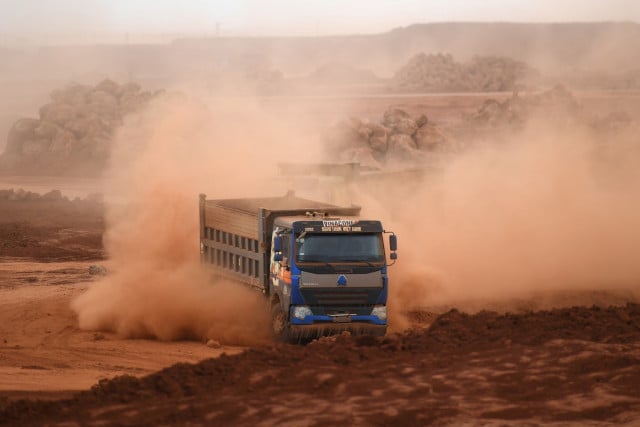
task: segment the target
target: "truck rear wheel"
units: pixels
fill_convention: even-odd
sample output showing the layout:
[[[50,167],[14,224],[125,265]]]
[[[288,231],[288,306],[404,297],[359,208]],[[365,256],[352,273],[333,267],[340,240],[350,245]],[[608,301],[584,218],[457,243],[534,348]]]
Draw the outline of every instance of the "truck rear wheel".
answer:
[[[272,305],[271,312],[272,329],[275,339],[282,342],[290,342],[289,327],[285,312],[282,309],[281,304],[277,302]]]

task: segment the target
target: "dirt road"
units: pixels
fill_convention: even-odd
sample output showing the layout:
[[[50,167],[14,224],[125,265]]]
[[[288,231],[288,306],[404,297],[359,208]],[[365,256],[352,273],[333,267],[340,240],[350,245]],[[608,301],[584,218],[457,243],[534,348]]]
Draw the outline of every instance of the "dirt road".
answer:
[[[617,308],[573,308],[515,315],[484,312],[471,316],[451,311],[439,317],[429,329],[419,329],[383,338],[354,338],[346,336],[315,342],[307,346],[280,346],[255,348],[241,354],[205,360],[196,364],[179,364],[139,379],[129,376],[102,381],[91,389],[68,400],[49,402],[20,401],[6,405],[0,412],[0,424],[46,425],[296,425],[317,426],[337,423],[351,425],[637,425],[640,421],[640,306],[631,304]],[[96,353],[98,361],[108,352],[106,347]]]
[[[3,260],[0,264],[0,396],[33,396],[33,392],[55,392],[86,389],[101,379],[125,374],[138,376],[148,374],[178,362],[196,362],[225,352],[229,354],[237,353],[241,349],[233,348],[212,349],[199,342],[174,342],[170,343],[146,340],[123,340],[112,334],[81,331],[69,306],[72,298],[83,292],[94,278],[89,273],[90,262],[57,262],[47,263]]]

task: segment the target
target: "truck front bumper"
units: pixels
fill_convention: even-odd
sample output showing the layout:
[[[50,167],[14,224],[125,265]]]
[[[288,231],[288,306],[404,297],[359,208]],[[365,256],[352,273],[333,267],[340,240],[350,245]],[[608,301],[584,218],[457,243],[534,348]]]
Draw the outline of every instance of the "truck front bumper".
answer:
[[[302,325],[290,324],[290,335],[300,339],[309,339],[318,338],[323,336],[338,335],[346,331],[354,335],[384,336],[387,329],[387,325],[379,325],[363,323],[316,323],[309,325]]]

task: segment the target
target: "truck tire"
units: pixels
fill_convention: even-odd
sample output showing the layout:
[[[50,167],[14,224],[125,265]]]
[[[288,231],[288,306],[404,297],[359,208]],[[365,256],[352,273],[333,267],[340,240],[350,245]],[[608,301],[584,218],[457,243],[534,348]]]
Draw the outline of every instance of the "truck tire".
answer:
[[[282,309],[281,304],[277,302],[272,305],[271,310],[272,331],[274,336],[275,340],[282,342],[289,343],[290,339],[289,327],[285,312]]]

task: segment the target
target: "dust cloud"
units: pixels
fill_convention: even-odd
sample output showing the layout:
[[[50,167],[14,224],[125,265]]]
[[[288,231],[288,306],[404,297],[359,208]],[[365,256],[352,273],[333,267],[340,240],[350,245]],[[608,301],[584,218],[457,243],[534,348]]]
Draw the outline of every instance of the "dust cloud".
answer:
[[[475,300],[475,308],[485,308],[479,301],[537,300],[554,293],[623,292],[631,299],[640,297],[640,265],[637,261],[637,247],[640,237],[640,153],[637,127],[622,133],[602,135],[585,126],[573,125],[559,126],[535,119],[523,131],[510,136],[505,143],[487,142],[456,156],[446,164],[441,172],[429,174],[424,181],[406,191],[407,183],[390,183],[385,192],[390,201],[374,208],[400,236],[400,261],[392,268],[393,282],[390,299],[391,307],[451,305]],[[572,300],[568,297],[564,304],[593,303],[585,300]]]
[[[267,306],[262,295],[236,284],[212,283],[199,261],[198,193],[204,192],[211,198],[242,197],[282,193],[268,184],[275,171],[275,159],[286,160],[288,141],[298,143],[250,99],[214,99],[207,103],[182,95],[169,94],[155,101],[147,111],[128,120],[116,137],[108,177],[105,246],[109,256],[109,274],[92,286],[72,303],[82,329],[113,331],[125,337],[154,337],[164,340],[191,338],[216,340],[229,344],[255,344],[269,339],[270,324]]]

